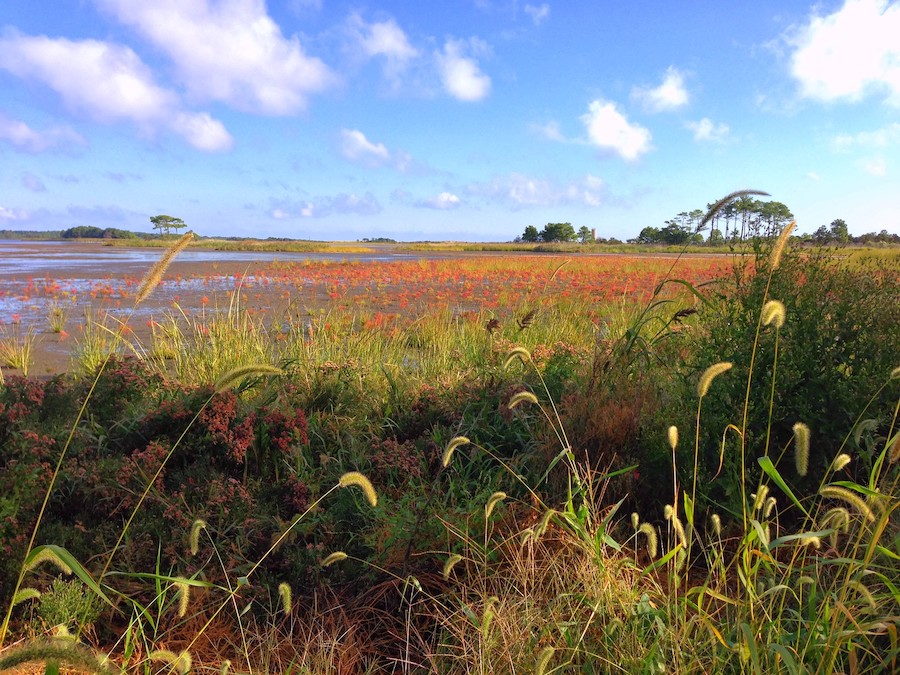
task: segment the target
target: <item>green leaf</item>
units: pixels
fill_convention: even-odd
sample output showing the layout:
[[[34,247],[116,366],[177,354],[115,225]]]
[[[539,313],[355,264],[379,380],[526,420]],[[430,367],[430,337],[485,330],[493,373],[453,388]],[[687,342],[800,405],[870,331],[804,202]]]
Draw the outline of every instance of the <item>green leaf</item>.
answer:
[[[50,551],[66,564],[79,579],[96,595],[109,605],[114,606],[110,600],[90,574],[74,557],[73,555],[64,548],[53,544],[46,544],[34,548],[29,554],[24,563],[27,568],[32,561],[45,550]]]
[[[809,519],[810,515],[787,485],[768,456],[758,457],[758,463],[763,470],[784,493]]]

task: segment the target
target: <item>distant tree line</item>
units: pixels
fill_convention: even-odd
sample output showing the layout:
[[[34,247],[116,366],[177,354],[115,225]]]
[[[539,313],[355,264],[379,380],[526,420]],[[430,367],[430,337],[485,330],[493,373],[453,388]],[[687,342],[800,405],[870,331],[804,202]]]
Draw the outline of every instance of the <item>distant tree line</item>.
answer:
[[[573,242],[577,241],[583,244],[592,243],[622,243],[615,239],[596,238],[594,230],[582,225],[577,232],[571,223],[564,223],[548,223],[539,231],[536,226],[530,225],[526,227],[522,235],[515,239],[520,242],[540,243],[559,242]]]
[[[115,228],[102,228],[91,226],[78,226],[63,230],[59,237],[65,239],[130,239],[139,238],[136,233],[126,230]]]

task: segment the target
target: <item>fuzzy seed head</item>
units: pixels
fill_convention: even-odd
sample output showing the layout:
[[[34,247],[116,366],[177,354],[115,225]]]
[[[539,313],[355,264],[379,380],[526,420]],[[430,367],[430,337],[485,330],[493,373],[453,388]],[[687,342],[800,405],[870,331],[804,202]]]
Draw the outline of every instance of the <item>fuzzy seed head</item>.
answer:
[[[665,520],[671,520],[675,513],[674,509],[672,505],[666,504],[664,507],[664,516]]]
[[[668,427],[667,434],[667,438],[670,446],[673,451],[674,452],[678,443],[679,435],[677,426],[673,425]]]
[[[278,587],[278,594],[284,614],[290,614],[292,606],[292,591],[290,585],[285,582],[281,582]]]
[[[376,506],[378,501],[377,494],[368,478],[359,472],[347,472],[340,477],[339,482],[339,486],[344,487],[355,486],[360,488],[363,492],[367,500],[373,508]]]
[[[859,495],[841,486],[827,485],[818,490],[820,495],[827,498],[839,499],[856,509],[863,517],[870,521],[875,521],[875,516],[871,509]]]
[[[222,664],[222,665],[220,669],[220,675],[228,675],[228,674],[230,670],[231,664],[230,660],[225,660]]]
[[[547,666],[555,651],[553,647],[548,646],[541,650],[536,660],[534,671],[536,675],[544,675]]]
[[[764,505],[768,496],[769,489],[767,485],[763,484],[760,487],[757,493],[750,494],[753,501],[753,506],[752,511],[755,513],[763,508]]]
[[[764,306],[761,314],[761,318],[763,325],[774,324],[776,328],[780,329],[784,325],[786,314],[786,310],[784,304],[777,300],[769,300]]]
[[[900,432],[894,438],[891,448],[888,454],[888,459],[890,463],[894,463],[900,460]]]
[[[162,256],[146,274],[138,288],[135,298],[135,305],[139,304],[145,300],[159,283],[173,259],[188,246],[193,237],[193,233],[189,231],[185,234],[164,252]]]
[[[442,467],[446,468],[449,464],[456,449],[461,446],[470,444],[470,439],[465,436],[457,436],[452,438],[445,449],[442,458]]]
[[[771,496],[766,500],[765,507],[763,512],[765,518],[769,518],[771,515],[777,503],[775,496]]]
[[[806,476],[808,469],[810,446],[810,431],[808,426],[801,422],[793,424],[794,439],[795,443],[794,452],[795,466],[797,473],[801,476]]]
[[[895,379],[900,378],[900,366],[898,366],[893,369],[890,374],[889,379]]]
[[[321,565],[324,569],[325,568],[337,562],[343,561],[348,557],[346,553],[342,551],[335,551],[322,560]]]
[[[687,547],[687,539],[685,531],[683,524],[681,520],[677,515],[673,515],[671,521],[675,532],[682,546]]]
[[[493,493],[487,502],[485,508],[485,520],[489,519],[497,503],[498,503],[506,499],[507,495],[506,492],[498,491]]]
[[[41,594],[37,589],[31,588],[21,588],[14,596],[11,604],[14,606],[31,599],[39,598]]]
[[[720,362],[707,368],[701,376],[697,389],[699,397],[702,398],[706,395],[712,382],[716,377],[732,368],[733,363],[729,362]]]
[[[508,405],[508,409],[512,410],[522,403],[526,402],[534,404],[538,404],[538,399],[534,393],[527,391],[521,391],[511,397]]]
[[[63,574],[68,575],[72,574],[72,570],[70,566],[62,560],[55,550],[49,547],[44,547],[39,550],[37,554],[32,555],[26,564],[26,571],[32,571],[44,562],[48,562],[60,570]]]
[[[711,519],[712,528],[714,533],[717,538],[721,538],[721,533],[722,529],[720,516],[718,514],[712,514]]]
[[[638,530],[640,523],[640,518],[638,512],[633,512],[631,515],[631,522],[633,530]]]
[[[190,597],[190,586],[185,578],[179,577],[174,582],[178,595],[178,616],[181,618],[185,617],[188,609]]]
[[[206,529],[207,525],[206,521],[202,519],[196,519],[192,525],[190,533],[190,551],[191,555],[196,555],[199,549],[199,537],[200,531]]]
[[[554,515],[556,515],[557,511],[551,508],[544,513],[535,530],[535,537],[540,538],[545,534]]]
[[[833,461],[831,467],[831,472],[836,472],[840,471],[846,467],[850,463],[851,459],[850,454],[842,453],[837,455]]]
[[[769,263],[770,270],[774,271],[779,267],[783,251],[791,233],[796,225],[796,221],[793,221],[783,229],[776,241],[770,254]]]
[[[214,384],[215,393],[221,393],[236,384],[251,376],[268,375],[279,375],[283,374],[282,369],[268,364],[251,364],[232,369],[221,376]]]
[[[523,363],[528,363],[531,359],[531,354],[525,347],[516,347],[510,351],[504,365],[504,370],[508,369],[511,365],[514,362],[518,359]]]
[[[800,538],[800,543],[806,546],[810,546],[816,549],[820,549],[822,544],[820,537],[813,535],[809,535]]]
[[[658,539],[655,527],[649,523],[642,523],[640,526],[638,531],[644,534],[647,540],[647,547],[648,553],[651,559],[655,559],[658,551]]]
[[[449,576],[456,564],[463,560],[463,556],[456,554],[451,554],[447,559],[444,564],[442,574],[444,579],[448,581]]]

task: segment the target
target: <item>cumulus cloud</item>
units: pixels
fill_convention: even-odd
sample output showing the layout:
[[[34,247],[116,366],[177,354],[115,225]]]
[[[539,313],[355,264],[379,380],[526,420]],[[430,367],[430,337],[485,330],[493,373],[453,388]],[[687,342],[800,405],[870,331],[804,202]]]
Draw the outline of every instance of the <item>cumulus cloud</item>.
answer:
[[[287,39],[267,12],[264,0],[231,0],[224,2],[209,0],[94,0],[123,24],[130,26],[171,59],[181,82],[195,101],[220,101],[242,111],[278,115],[291,114],[306,108],[308,96],[333,86],[339,78],[321,59],[307,55],[296,35]]]
[[[694,132],[694,140],[700,142],[709,142],[724,143],[728,139],[730,132],[730,127],[723,123],[716,124],[710,119],[705,117],[700,120],[695,122],[691,121],[686,122],[685,126],[689,129]]]
[[[689,103],[689,95],[685,87],[683,74],[675,66],[671,66],[667,69],[662,83],[656,87],[637,87],[632,90],[632,97],[640,103],[646,111],[653,113],[680,109]]]
[[[66,125],[55,126],[41,131],[33,129],[23,121],[13,119],[0,112],[0,141],[6,141],[18,150],[30,153],[38,153],[50,150],[69,148],[75,146],[86,145],[86,140],[79,134]]]
[[[619,111],[614,103],[597,99],[590,103],[588,112],[580,117],[586,128],[590,143],[605,151],[612,152],[629,161],[636,160],[651,149],[651,134],[649,130],[639,125],[630,123],[625,116]]]
[[[435,53],[436,62],[444,90],[453,97],[463,101],[480,101],[489,95],[491,87],[491,78],[483,73],[474,55],[488,53],[489,49],[485,43],[474,38],[468,41],[450,39],[446,41],[443,50]]]
[[[178,96],[173,92],[157,85],[151,71],[131,49],[125,46],[94,40],[73,41],[62,38],[53,39],[43,36],[27,36],[9,32],[0,42],[0,67],[23,79],[40,82],[55,91],[68,107],[100,122],[109,123],[125,120],[133,122],[148,136],[161,127],[168,128],[199,149],[210,151],[222,150],[231,147],[232,139],[222,124],[205,113],[194,113],[183,110]]]
[[[602,203],[605,187],[604,180],[592,175],[587,175],[580,180],[564,184],[560,184],[547,179],[532,177],[517,173],[512,173],[508,175],[497,177],[488,182],[471,184],[466,187],[467,193],[506,205],[516,209],[539,206],[580,205],[595,207]]]
[[[351,44],[351,49],[361,60],[378,59],[382,61],[383,74],[393,89],[398,90],[403,84],[403,79],[411,64],[421,56],[421,52],[411,44],[406,34],[392,17],[383,21],[369,23],[357,13],[352,13],[347,22],[347,30]]]
[[[847,0],[839,10],[827,15],[813,14],[808,23],[787,38],[793,49],[790,61],[790,73],[798,81],[802,97],[823,101],[845,100],[858,101],[873,92],[885,93],[888,104],[900,107],[900,4],[881,0]]]
[[[391,153],[383,143],[374,143],[368,140],[362,131],[342,129],[340,147],[341,153],[346,159],[368,166],[381,166],[391,161]]]
[[[550,15],[550,7],[548,3],[543,3],[539,6],[528,4],[526,4],[524,8],[525,13],[529,15],[536,26],[544,22]]]
[[[461,202],[460,198],[456,195],[452,193],[444,191],[430,198],[422,200],[416,203],[417,206],[438,210],[449,210],[454,209],[460,206]]]

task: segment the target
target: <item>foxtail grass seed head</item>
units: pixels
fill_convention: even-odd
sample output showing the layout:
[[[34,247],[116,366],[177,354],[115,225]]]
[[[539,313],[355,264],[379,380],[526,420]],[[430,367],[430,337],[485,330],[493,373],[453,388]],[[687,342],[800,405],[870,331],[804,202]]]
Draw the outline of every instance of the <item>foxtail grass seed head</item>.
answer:
[[[463,556],[456,554],[451,554],[447,559],[444,564],[442,572],[443,578],[446,580],[448,580],[451,573],[456,564],[463,560]]]
[[[852,491],[842,487],[833,485],[826,485],[819,490],[819,494],[824,497],[841,500],[856,509],[866,520],[873,521],[875,520],[874,514],[869,506],[859,495]]]
[[[231,665],[231,660],[225,660],[222,664],[220,668],[220,675],[228,675]]]
[[[777,503],[775,496],[770,496],[766,501],[764,509],[763,514],[765,518],[770,518],[773,511]]]
[[[701,376],[698,385],[697,389],[699,397],[702,398],[707,394],[713,380],[718,376],[732,368],[733,364],[730,362],[719,362],[707,368]]]
[[[810,431],[808,426],[802,422],[798,422],[793,425],[794,438],[795,444],[794,450],[795,468],[799,476],[806,476],[808,470],[810,446]]]
[[[817,536],[813,535],[806,535],[799,538],[801,545],[810,546],[818,550],[821,548],[821,538]]]
[[[764,505],[768,496],[769,489],[767,485],[764,484],[759,486],[758,492],[750,494],[753,501],[752,511],[755,513],[763,508]]]
[[[769,268],[773,271],[779,267],[783,252],[791,233],[796,226],[796,222],[793,221],[785,227],[779,235],[772,249],[769,260]]]
[[[501,491],[497,491],[492,494],[485,506],[485,520],[489,519],[496,505],[507,498],[507,494]]]
[[[670,446],[673,451],[674,452],[678,443],[679,435],[677,426],[672,425],[668,427],[667,434],[667,438]]]
[[[671,520],[675,513],[674,508],[669,504],[664,505],[664,520]]]
[[[464,436],[457,436],[452,438],[446,447],[442,456],[442,467],[446,468],[449,464],[456,449],[461,446],[470,444],[469,438]]]
[[[767,326],[773,324],[779,329],[784,325],[786,314],[786,310],[784,304],[777,300],[769,300],[764,306],[761,315],[762,323]]]
[[[279,375],[283,374],[282,369],[268,364],[251,364],[232,369],[224,374],[215,382],[214,387],[215,393],[221,393],[250,376],[271,375]]]
[[[178,616],[182,618],[186,616],[190,598],[190,586],[185,578],[177,577],[174,582],[178,595]]]
[[[548,646],[542,649],[537,658],[535,664],[535,670],[534,668],[535,675],[544,675],[546,669],[555,651],[553,647]]]
[[[28,588],[21,588],[14,596],[11,604],[14,606],[31,599],[38,599],[42,594],[36,589],[26,587]]]
[[[538,399],[534,393],[527,391],[521,391],[511,397],[508,405],[508,409],[512,410],[522,403],[526,402],[534,404],[538,404]]]
[[[846,467],[850,463],[851,459],[850,454],[842,453],[837,455],[833,461],[831,467],[831,472],[836,472],[840,471]]]
[[[900,432],[894,438],[888,454],[888,460],[890,463],[894,463],[900,460]]]
[[[717,538],[721,538],[722,527],[721,524],[721,517],[717,514],[713,514],[711,517],[711,521],[713,532]]]
[[[192,525],[190,533],[190,551],[191,555],[196,555],[199,549],[199,539],[200,531],[206,529],[207,525],[206,521],[202,519],[196,519]]]
[[[360,488],[363,492],[367,500],[373,508],[376,506],[378,501],[377,494],[368,478],[359,472],[347,472],[340,477],[339,484],[342,487],[356,486]]]
[[[519,360],[523,363],[531,362],[531,354],[525,347],[516,347],[510,351],[504,365],[504,370],[508,369],[514,361]]]
[[[185,675],[190,671],[192,664],[192,658],[189,652],[185,650],[177,654],[169,650],[161,649],[149,653],[148,658],[152,661],[156,661],[163,662],[170,666],[172,670],[181,675]]]
[[[557,511],[551,508],[546,511],[543,515],[537,526],[535,528],[535,537],[540,538],[545,534],[554,515],[556,515]]]
[[[327,556],[321,563],[321,567],[325,568],[337,562],[343,561],[348,557],[346,553],[342,551],[335,551]]]
[[[26,571],[31,571],[35,569],[44,562],[48,562],[54,566],[65,575],[71,575],[72,571],[71,567],[61,559],[54,549],[45,547],[27,561],[26,566]]]
[[[290,585],[285,582],[281,582],[278,587],[278,593],[283,612],[286,614],[290,614],[292,606],[292,591]]]
[[[632,512],[631,516],[631,520],[632,528],[636,531],[638,530],[640,523],[640,518],[638,512]]]
[[[855,591],[865,602],[870,610],[877,610],[877,603],[872,593],[867,586],[858,580],[852,579],[847,581],[847,586]]]
[[[637,531],[645,535],[647,542],[647,547],[648,553],[651,559],[655,559],[658,551],[658,536],[655,527],[649,523],[642,523]]]
[[[894,368],[891,372],[889,379],[895,379],[900,378],[900,366]]]
[[[162,256],[146,274],[139,286],[135,298],[135,305],[139,304],[145,300],[160,282],[167,269],[176,256],[185,249],[193,238],[193,233],[189,231],[185,234],[164,252]]]

